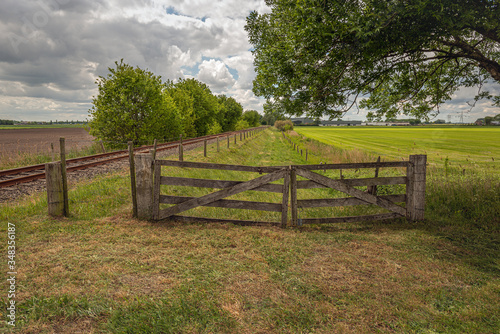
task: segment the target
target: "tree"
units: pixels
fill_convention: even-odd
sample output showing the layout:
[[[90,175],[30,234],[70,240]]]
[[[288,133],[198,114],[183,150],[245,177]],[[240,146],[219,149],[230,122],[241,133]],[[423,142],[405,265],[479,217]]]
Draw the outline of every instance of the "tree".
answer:
[[[214,119],[216,119],[218,111],[218,104],[217,97],[213,95],[211,91],[207,85],[195,79],[182,79],[173,86],[177,89],[185,90],[183,92],[193,99],[193,114],[194,126],[197,136],[202,136],[207,134],[212,124]]]
[[[194,98],[185,90],[177,87],[169,80],[166,85],[165,93],[172,97],[177,108],[179,113],[181,132],[185,138],[196,137],[197,133],[196,131],[195,124],[196,117],[194,114]]]
[[[107,77],[100,76],[96,82],[98,86],[98,95],[93,100],[93,107],[88,111],[92,119],[90,123],[90,134],[100,139],[109,141],[111,146],[118,146],[132,140],[135,144],[142,144],[155,138],[163,138],[165,128],[161,121],[168,118],[168,109],[171,105],[165,105],[162,91],[164,86],[159,76],[155,76],[151,72],[125,64],[122,59],[120,63],[116,62],[116,69],[109,68],[110,72]]]
[[[279,111],[275,110],[272,103],[266,102],[263,107],[264,111],[264,115],[261,119],[261,123],[265,125],[269,125],[273,126],[276,121],[279,120],[283,120],[284,118],[282,114]]]
[[[254,110],[248,110],[243,113],[242,118],[244,120],[249,124],[249,127],[256,127],[260,125],[260,116],[258,112]]]
[[[243,112],[243,108],[241,104],[237,102],[234,98],[223,95],[216,96],[219,104],[218,121],[222,128],[222,132],[231,131],[235,130],[236,123],[240,118]]]
[[[236,131],[243,130],[251,127],[247,121],[242,118],[237,121],[235,128]]]
[[[361,0],[355,1],[333,0],[265,0],[273,12],[260,15],[254,11],[248,16],[245,28],[254,47],[253,53],[257,74],[254,84],[254,94],[266,97],[281,112],[298,116],[304,113],[311,117],[320,117],[324,115],[334,118],[340,117],[353,106],[372,109],[371,116],[379,119],[383,116],[394,117],[401,113],[421,119],[438,113],[440,105],[451,98],[460,87],[479,87],[475,99],[492,98],[495,104],[500,105],[500,97],[480,90],[486,81],[500,82],[500,5],[498,1],[486,0]]]

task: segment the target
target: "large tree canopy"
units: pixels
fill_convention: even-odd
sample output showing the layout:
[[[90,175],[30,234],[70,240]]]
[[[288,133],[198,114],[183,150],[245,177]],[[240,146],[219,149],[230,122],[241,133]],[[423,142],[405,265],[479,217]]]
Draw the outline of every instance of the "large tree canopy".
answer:
[[[493,98],[496,104],[500,105],[500,98],[480,89],[487,80],[500,83],[500,3],[496,0],[310,0],[265,0],[273,12],[266,14],[251,13],[247,19],[246,31],[253,46],[257,76],[254,82],[254,93],[266,97],[276,109],[295,116],[305,113],[314,118],[325,115],[335,118],[340,116],[361,101],[359,105],[372,110],[371,116],[382,116],[393,117],[400,113],[417,117],[426,117],[439,110],[439,105],[450,99],[459,87],[479,87],[477,98]]]
[[[109,68],[110,73],[105,77],[100,77],[96,82],[98,86],[98,96],[93,98],[93,105],[89,112],[92,119],[90,123],[91,129],[90,133],[98,138],[108,141],[110,146],[117,146],[128,141],[132,141],[137,144],[143,144],[155,138],[163,138],[165,127],[163,121],[170,118],[172,111],[168,108],[174,105],[172,101],[163,98],[162,93],[164,86],[159,76],[155,76],[152,72],[125,64],[122,59],[121,63],[115,62],[116,68]]]

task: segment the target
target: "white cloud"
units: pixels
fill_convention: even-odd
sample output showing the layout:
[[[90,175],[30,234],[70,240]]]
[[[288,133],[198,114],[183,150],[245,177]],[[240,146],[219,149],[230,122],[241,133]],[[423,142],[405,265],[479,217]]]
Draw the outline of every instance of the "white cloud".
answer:
[[[217,60],[212,59],[208,60],[204,60],[199,66],[198,80],[207,84],[210,86],[211,90],[216,92],[229,87],[233,86],[236,81],[233,77],[224,63]]]

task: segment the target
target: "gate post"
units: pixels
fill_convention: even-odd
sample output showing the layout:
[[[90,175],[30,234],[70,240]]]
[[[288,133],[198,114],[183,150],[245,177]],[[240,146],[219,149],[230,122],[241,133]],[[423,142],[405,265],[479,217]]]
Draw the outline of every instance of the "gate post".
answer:
[[[412,155],[408,158],[410,163],[407,172],[407,177],[406,194],[407,198],[406,207],[407,211],[406,218],[411,221],[424,220],[425,204],[426,174],[426,163],[427,155]]]
[[[291,167],[285,172],[284,179],[283,192],[282,205],[281,226],[283,228],[285,228],[287,224],[288,218],[288,205],[289,201],[290,185],[290,173]]]
[[[152,213],[153,207],[153,160],[150,154],[138,154],[135,156],[136,178],[136,187],[137,209],[137,218],[144,220],[150,220],[154,217]]]
[[[290,171],[290,183],[291,211],[291,225],[293,226],[297,226],[298,224],[297,200],[297,186],[296,171],[294,166],[291,166]]]

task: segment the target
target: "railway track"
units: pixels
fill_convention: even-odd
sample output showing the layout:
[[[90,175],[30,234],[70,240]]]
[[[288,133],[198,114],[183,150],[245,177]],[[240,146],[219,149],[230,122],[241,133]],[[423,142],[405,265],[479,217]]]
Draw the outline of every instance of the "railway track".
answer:
[[[25,183],[45,178],[45,164],[38,164],[19,168],[4,170],[0,170],[0,188],[10,187],[21,183]],[[85,169],[110,163],[129,158],[128,150],[122,150],[71,159],[66,160],[67,168],[67,172],[74,172]],[[248,130],[246,130],[206,136],[183,140],[183,146],[192,146],[206,141],[215,140],[217,137],[222,138],[230,137]],[[158,144],[156,148],[157,152],[168,150],[177,149],[181,141],[174,141],[172,142]],[[138,147],[134,149],[134,153],[146,153],[153,149],[153,145]]]

